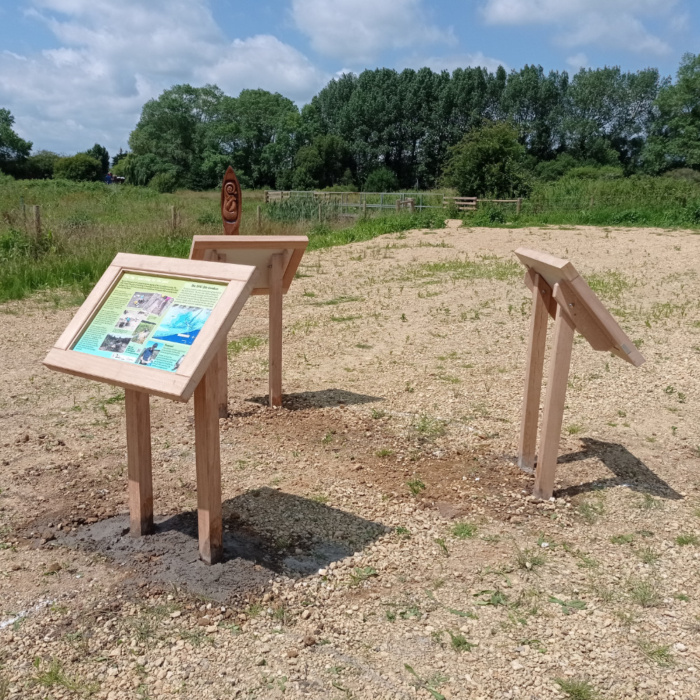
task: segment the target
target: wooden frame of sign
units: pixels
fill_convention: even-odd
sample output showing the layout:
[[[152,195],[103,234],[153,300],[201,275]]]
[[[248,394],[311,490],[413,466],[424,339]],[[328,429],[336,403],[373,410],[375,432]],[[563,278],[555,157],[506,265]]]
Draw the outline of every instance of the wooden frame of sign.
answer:
[[[574,334],[575,329],[584,336],[594,350],[611,352],[638,368],[644,362],[644,358],[595,294],[569,261],[542,252],[520,248],[514,252],[526,269],[525,281],[533,296],[520,436],[517,461],[522,470],[532,473],[536,464],[534,495],[544,500],[552,498]],[[535,456],[548,317],[555,319],[553,347],[549,370],[538,456]]]
[[[222,540],[218,389],[220,382],[216,354],[252,289],[255,267],[120,253],[114,259],[45,359],[43,364],[51,369],[125,388],[125,401],[131,535],[138,536],[153,533],[153,500],[149,395],[153,394],[184,403],[194,394],[199,541],[200,557],[209,564],[220,561],[223,553]]]
[[[222,262],[255,266],[257,270],[252,295],[269,295],[269,395],[270,407],[282,406],[282,296],[287,293],[308,244],[307,236],[243,236],[234,238],[215,236],[194,236],[189,259]],[[225,342],[218,355],[219,373],[223,379],[219,398],[220,414],[223,418],[228,414],[227,363],[227,348]]]

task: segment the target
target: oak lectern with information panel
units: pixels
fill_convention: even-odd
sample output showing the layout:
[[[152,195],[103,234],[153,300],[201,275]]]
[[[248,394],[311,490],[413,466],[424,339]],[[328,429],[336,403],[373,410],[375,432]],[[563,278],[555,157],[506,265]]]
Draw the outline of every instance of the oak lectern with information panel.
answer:
[[[125,401],[131,535],[140,536],[154,532],[149,394],[185,403],[194,394],[199,540],[200,557],[209,564],[220,562],[222,554],[221,492],[218,394],[221,381],[215,357],[252,290],[256,267],[120,253],[114,259],[45,359],[43,364],[51,369],[125,388]]]

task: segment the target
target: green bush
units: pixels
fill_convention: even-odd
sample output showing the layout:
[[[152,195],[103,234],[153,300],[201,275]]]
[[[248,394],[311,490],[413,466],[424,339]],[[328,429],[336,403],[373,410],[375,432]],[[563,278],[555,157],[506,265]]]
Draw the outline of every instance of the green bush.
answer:
[[[517,129],[511,124],[506,122],[488,123],[466,134],[458,144],[451,149],[451,155],[446,168],[446,178],[449,184],[457,189],[459,195],[496,198],[509,198],[526,196],[531,189],[530,176],[524,165],[526,153],[525,149],[519,142]]]
[[[391,170],[385,167],[381,167],[371,172],[366,179],[363,187],[363,191],[368,192],[393,192],[399,190],[399,181],[397,175]]]
[[[96,181],[101,178],[102,166],[99,161],[85,154],[76,154],[75,156],[65,157],[57,159],[54,166],[54,177],[79,182],[92,181]]]
[[[175,174],[171,172],[160,172],[152,177],[148,186],[160,193],[172,193],[176,191],[178,184],[178,180]]]

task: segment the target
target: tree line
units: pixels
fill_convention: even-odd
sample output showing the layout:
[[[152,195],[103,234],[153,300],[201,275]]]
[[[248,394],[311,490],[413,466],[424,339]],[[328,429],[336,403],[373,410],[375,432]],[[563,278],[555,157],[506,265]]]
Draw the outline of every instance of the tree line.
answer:
[[[232,164],[245,188],[310,189],[330,187],[376,191],[454,186],[464,194],[524,195],[536,180],[554,180],[573,172],[599,172],[611,177],[638,174],[657,175],[681,169],[700,172],[700,55],[684,55],[674,81],[660,75],[656,68],[626,73],[617,68],[582,69],[571,77],[566,71],[545,72],[540,66],[526,66],[520,70],[469,68],[448,71],[376,69],[334,78],[300,110],[289,98],[262,90],[243,90],[238,97],[227,96],[216,86],[175,85],[144,105],[140,119],[130,136],[128,153],[121,151],[112,162],[112,170],[134,185],[150,185],[163,192],[182,187],[198,190],[217,187],[226,168]],[[90,151],[66,159],[43,151],[30,156],[31,145],[14,134],[10,112],[0,109],[0,169],[17,177],[70,177],[74,179],[98,179],[111,164],[104,148],[96,144]]]

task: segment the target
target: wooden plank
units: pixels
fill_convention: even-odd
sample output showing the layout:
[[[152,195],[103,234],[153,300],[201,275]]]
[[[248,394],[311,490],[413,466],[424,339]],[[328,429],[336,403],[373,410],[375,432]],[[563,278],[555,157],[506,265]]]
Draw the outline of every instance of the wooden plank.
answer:
[[[547,333],[548,311],[551,300],[551,288],[535,273],[533,282],[530,333],[528,343],[520,438],[518,453],[518,467],[529,473],[534,473],[542,380]]]
[[[270,406],[279,408],[282,404],[282,337],[283,333],[282,322],[282,310],[283,296],[282,292],[284,264],[283,255],[272,255],[269,278],[270,282],[269,307],[269,390]]]
[[[593,315],[585,305],[579,302],[579,298],[568,283],[563,280],[556,285],[555,300],[561,305],[571,318],[576,328],[587,340],[594,350],[601,351],[610,351],[613,347],[613,342],[610,336],[598,321],[597,317]]]
[[[97,283],[54,345],[58,349],[67,350],[90,322],[101,306],[101,301],[107,297],[120,278],[122,273],[121,267],[112,263]]]
[[[194,265],[192,260],[134,254],[118,253],[111,264],[121,267],[124,271],[169,276],[180,276],[187,279],[195,279],[199,278],[211,281],[247,281],[252,273],[247,266],[225,263],[198,262]]]
[[[619,351],[610,350],[636,367],[640,367],[645,361],[645,357],[637,349],[631,340],[625,333],[614,318],[590,288],[583,278],[579,277],[571,281],[571,287],[581,302],[597,319],[611,338],[612,344]]]
[[[125,401],[128,474],[128,489],[130,516],[130,535],[137,538],[154,532],[151,442],[150,411],[148,394],[131,390],[125,390]]]
[[[574,330],[574,323],[563,308],[559,306],[555,323],[553,348],[550,363],[536,474],[533,494],[538,498],[545,500],[552,498],[566,396],[567,385],[573,344]],[[556,287],[553,292],[556,296]]]
[[[218,386],[219,390],[217,402],[219,409],[219,418],[228,418],[228,353],[227,340],[225,339],[220,350],[216,354],[212,361],[212,365],[216,364],[215,372],[219,378]]]
[[[578,273],[570,262],[542,252],[524,248],[518,248],[515,252],[516,255],[525,266],[533,268],[543,277],[551,287],[561,279],[570,281],[578,277]]]
[[[223,556],[222,523],[221,480],[219,422],[219,412],[217,403],[219,378],[217,371],[217,365],[213,365],[197,386],[194,397],[198,516],[198,533],[200,558],[209,565],[221,562]]]
[[[552,319],[555,319],[558,305],[552,296],[552,289],[543,278],[530,268],[527,268],[524,279],[525,284],[532,293],[537,285],[535,282],[535,277],[539,278],[538,282],[539,286],[544,286],[547,290],[546,298],[547,300],[547,309],[549,314]]]
[[[97,356],[54,348],[50,350],[43,362],[46,367],[69,374],[140,392],[144,392],[172,400],[184,402],[192,395],[187,393],[189,377],[151,367],[146,368],[131,364]]]

